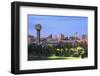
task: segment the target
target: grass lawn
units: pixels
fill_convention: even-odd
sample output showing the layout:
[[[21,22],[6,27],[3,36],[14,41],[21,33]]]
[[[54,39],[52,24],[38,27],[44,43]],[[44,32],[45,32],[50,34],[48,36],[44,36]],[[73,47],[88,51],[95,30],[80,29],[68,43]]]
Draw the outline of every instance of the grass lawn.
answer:
[[[48,59],[53,60],[58,59],[62,59],[71,60],[78,59],[82,59],[79,57],[69,57],[57,56],[49,56]]]
[[[81,57],[71,57],[59,56],[39,56],[29,55],[28,59],[29,61],[32,60],[72,60],[81,59]]]

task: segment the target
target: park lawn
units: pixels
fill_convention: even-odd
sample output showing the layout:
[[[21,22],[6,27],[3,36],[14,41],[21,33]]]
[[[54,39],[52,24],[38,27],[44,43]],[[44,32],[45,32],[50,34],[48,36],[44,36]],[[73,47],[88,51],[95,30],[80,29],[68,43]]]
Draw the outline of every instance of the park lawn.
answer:
[[[70,60],[81,59],[80,57],[70,57],[58,56],[49,56],[48,59],[52,60],[59,59],[63,59]]]

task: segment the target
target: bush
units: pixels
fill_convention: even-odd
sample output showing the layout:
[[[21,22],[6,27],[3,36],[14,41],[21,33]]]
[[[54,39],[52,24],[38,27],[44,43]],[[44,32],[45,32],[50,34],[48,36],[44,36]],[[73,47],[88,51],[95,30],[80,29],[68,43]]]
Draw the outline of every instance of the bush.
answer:
[[[87,49],[86,49],[82,47],[77,46],[79,47],[71,47],[73,46],[69,44],[67,45],[63,45],[59,44],[55,46],[53,45],[45,44],[47,45],[38,45],[33,43],[33,44],[28,45],[28,54],[31,54],[35,56],[40,56],[38,57],[42,56],[46,56],[46,57],[54,55],[56,56],[60,56],[73,57],[83,57],[81,58],[87,57]]]

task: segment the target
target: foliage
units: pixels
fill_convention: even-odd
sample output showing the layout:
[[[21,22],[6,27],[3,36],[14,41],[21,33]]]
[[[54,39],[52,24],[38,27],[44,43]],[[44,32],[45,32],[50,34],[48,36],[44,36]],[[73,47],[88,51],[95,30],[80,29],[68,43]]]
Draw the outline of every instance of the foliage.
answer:
[[[81,46],[78,46],[74,47],[71,45],[70,44],[66,45],[59,44],[57,45],[48,45],[50,44],[43,45],[31,44],[29,45],[28,46],[28,53],[32,55],[40,57],[45,56],[43,57],[53,56],[57,56],[62,57],[60,56],[65,57],[81,57],[82,58],[87,57],[87,49]]]

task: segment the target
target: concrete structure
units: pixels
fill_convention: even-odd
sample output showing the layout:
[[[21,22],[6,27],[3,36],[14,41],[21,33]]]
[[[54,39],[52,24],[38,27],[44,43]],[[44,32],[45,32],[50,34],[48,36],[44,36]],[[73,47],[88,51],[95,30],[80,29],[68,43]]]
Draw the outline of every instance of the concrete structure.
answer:
[[[37,32],[37,42],[35,43],[39,44],[40,42],[40,34],[41,28],[42,28],[40,24],[36,24],[35,28]]]
[[[33,43],[35,40],[34,36],[30,35],[28,35],[28,45]]]

